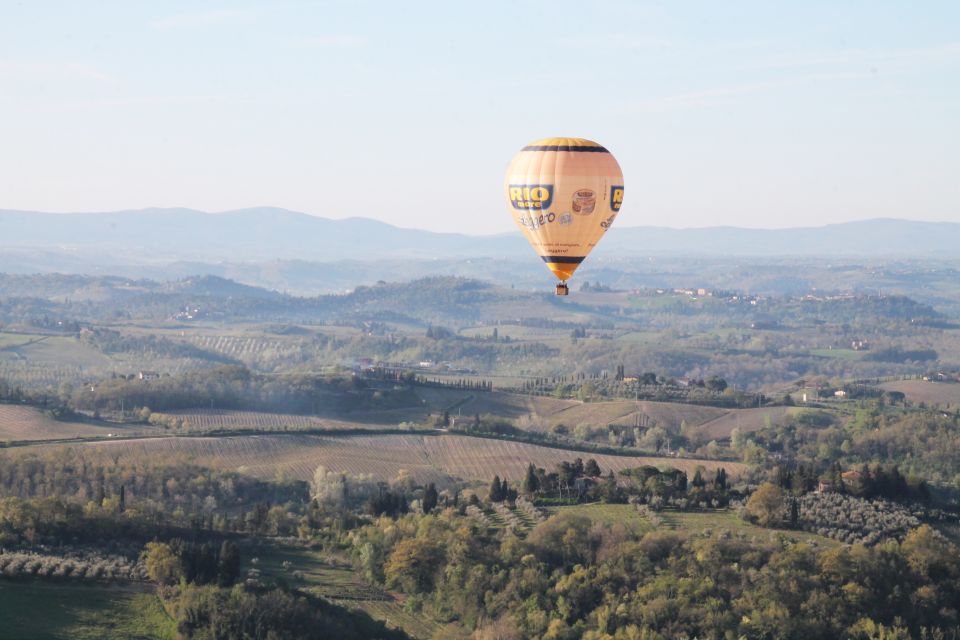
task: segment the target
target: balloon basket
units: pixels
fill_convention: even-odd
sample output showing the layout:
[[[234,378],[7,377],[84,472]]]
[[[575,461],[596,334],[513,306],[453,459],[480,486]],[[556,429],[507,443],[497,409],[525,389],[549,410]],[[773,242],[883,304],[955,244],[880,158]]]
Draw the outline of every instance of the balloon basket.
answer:
[[[557,284],[555,292],[557,296],[568,296],[569,292],[568,285],[564,282]]]

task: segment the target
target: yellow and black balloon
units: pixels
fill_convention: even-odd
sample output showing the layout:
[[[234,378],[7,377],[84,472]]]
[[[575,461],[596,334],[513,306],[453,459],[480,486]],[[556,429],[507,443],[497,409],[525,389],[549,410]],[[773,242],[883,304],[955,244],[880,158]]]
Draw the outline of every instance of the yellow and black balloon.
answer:
[[[623,175],[619,165],[611,153],[597,142],[579,138],[547,138],[530,143],[514,156],[506,173],[505,190],[509,208],[516,223],[534,249],[561,283],[557,292],[566,291],[565,284],[612,224],[621,208],[624,189]]]

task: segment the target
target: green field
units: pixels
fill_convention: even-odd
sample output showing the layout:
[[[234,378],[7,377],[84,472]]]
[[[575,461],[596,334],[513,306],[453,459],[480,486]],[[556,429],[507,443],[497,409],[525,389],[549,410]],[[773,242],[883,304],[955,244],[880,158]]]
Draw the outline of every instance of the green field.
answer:
[[[83,343],[73,336],[51,336],[35,334],[18,334],[0,333],[0,359],[24,360],[37,364],[77,366],[90,368],[110,366],[111,359],[99,351]]]
[[[594,503],[582,505],[558,507],[550,507],[545,510],[551,515],[558,515],[566,513],[574,513],[588,517],[593,521],[608,524],[620,523],[633,533],[642,535],[655,529],[651,522],[640,515],[636,508],[631,505]]]
[[[650,344],[655,344],[662,338],[662,334],[660,332],[650,331],[628,331],[616,337],[616,340],[621,342],[641,345]]]
[[[864,357],[864,352],[851,349],[833,349],[823,348],[821,349],[812,349],[809,351],[810,355],[826,358],[846,360],[860,360]]]
[[[148,428],[138,425],[121,424],[92,421],[85,422],[56,420],[46,413],[34,407],[9,404],[0,404],[0,440],[9,441],[55,440],[86,437],[90,438],[107,437],[114,435],[136,435],[148,432]]]
[[[500,339],[510,338],[512,340],[531,340],[546,341],[562,339],[569,340],[570,330],[518,325],[481,326],[465,328],[459,331],[460,335],[472,338],[490,338],[495,327]]]
[[[622,523],[632,532],[642,534],[659,528],[690,534],[702,534],[708,531],[715,533],[724,530],[743,531],[759,537],[783,534],[790,539],[805,542],[814,542],[820,546],[836,546],[842,543],[832,539],[802,531],[767,529],[742,521],[733,510],[694,512],[663,511],[656,514],[663,521],[659,527],[654,527],[650,521],[639,514],[634,506],[630,505],[596,503],[566,507],[552,507],[548,509],[551,515],[571,512],[589,517],[595,521],[609,524]]]
[[[172,639],[176,637],[175,623],[164,611],[159,599],[151,593],[125,588],[85,585],[1,580],[0,585],[0,639],[65,640],[85,640],[136,639],[141,640]]]
[[[404,609],[401,600],[394,595],[379,588],[367,584],[341,559],[332,561],[319,552],[296,546],[272,546],[248,550],[247,555],[258,558],[256,565],[249,564],[246,569],[256,566],[261,572],[261,580],[272,581],[280,578],[292,586],[314,593],[342,606],[363,611],[375,619],[385,622],[388,626],[401,629],[414,638],[432,638],[437,626],[423,617],[411,614]],[[295,577],[295,572],[302,574],[301,578]],[[288,563],[288,569],[283,566],[284,561]]]

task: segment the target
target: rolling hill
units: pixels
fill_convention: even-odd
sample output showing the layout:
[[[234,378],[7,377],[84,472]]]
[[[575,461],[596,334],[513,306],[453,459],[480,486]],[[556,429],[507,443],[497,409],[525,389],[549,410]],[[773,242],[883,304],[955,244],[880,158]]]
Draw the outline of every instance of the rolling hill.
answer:
[[[643,465],[679,467],[691,474],[698,464],[712,470],[722,466],[732,475],[739,475],[745,468],[743,463],[642,456],[619,456],[578,452],[525,443],[455,435],[427,435],[411,434],[328,436],[291,434],[236,437],[176,437],[106,441],[80,445],[136,459],[173,454],[186,454],[197,463],[237,471],[270,480],[281,474],[287,478],[309,481],[320,464],[332,471],[354,474],[369,474],[384,481],[396,478],[402,471],[420,482],[446,482],[453,478],[485,482],[496,474],[513,481],[521,480],[529,463],[551,469],[561,462],[578,458],[595,458],[603,471],[617,471]]]

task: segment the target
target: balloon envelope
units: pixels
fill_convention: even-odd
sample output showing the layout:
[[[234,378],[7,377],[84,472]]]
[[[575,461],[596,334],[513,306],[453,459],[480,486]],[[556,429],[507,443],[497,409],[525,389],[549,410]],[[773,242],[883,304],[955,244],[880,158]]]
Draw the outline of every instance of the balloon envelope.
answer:
[[[623,175],[617,162],[609,151],[597,143],[582,138],[549,138],[532,142],[515,155],[508,168],[505,180],[505,191],[509,208],[515,221],[534,249],[558,279],[567,281],[612,224],[620,209],[623,197]]]

